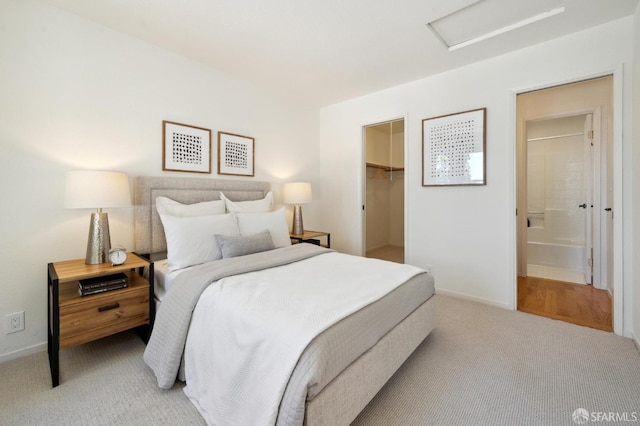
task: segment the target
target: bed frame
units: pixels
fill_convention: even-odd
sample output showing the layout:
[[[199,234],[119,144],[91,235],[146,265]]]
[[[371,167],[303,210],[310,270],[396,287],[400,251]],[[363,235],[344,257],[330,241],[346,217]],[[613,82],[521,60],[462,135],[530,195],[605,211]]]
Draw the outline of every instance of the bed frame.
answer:
[[[145,254],[162,253],[167,251],[164,230],[158,213],[157,213],[155,201],[158,196],[164,196],[185,204],[191,204],[200,202],[220,199],[220,192],[233,201],[245,201],[262,199],[270,190],[270,184],[266,182],[215,179],[197,178],[155,177],[139,176],[135,178],[134,187],[134,243],[136,252]]]
[[[349,425],[432,330],[434,322],[434,301],[431,297],[389,332],[374,346],[349,366],[317,395],[306,403],[304,425]],[[270,189],[270,183],[257,181],[197,178],[163,177],[136,177],[134,189],[134,216],[135,252],[147,254],[166,252],[166,243],[161,222],[155,207],[155,199],[159,196],[165,196],[186,204],[219,199],[221,191],[230,199],[236,201],[256,200],[263,198]]]

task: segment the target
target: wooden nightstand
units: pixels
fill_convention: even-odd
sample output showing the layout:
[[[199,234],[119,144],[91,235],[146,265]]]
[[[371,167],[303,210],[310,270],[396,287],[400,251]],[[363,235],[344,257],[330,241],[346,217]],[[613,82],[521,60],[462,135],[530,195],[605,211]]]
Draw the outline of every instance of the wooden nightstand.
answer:
[[[123,265],[113,266],[109,263],[86,265],[84,259],[48,263],[48,351],[53,388],[59,384],[59,351],[133,328],[138,327],[142,338],[146,341],[152,328],[155,315],[154,294],[154,263],[133,253],[128,253],[127,261]],[[112,274],[122,272],[129,276],[129,287],[81,297],[78,291],[78,280]],[[148,267],[148,279],[143,277],[143,270]]]
[[[317,239],[321,237],[326,237],[327,245],[326,243],[325,247],[330,248],[330,233],[325,232],[305,230],[303,234],[296,234],[290,233],[290,237],[293,242],[298,243],[305,242],[320,245],[320,240]]]

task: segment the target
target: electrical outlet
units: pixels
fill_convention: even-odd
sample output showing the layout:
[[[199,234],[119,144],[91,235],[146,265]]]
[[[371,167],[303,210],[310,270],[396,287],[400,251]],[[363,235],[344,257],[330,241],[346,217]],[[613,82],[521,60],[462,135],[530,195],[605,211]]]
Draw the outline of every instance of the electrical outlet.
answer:
[[[424,265],[424,270],[431,275],[433,275],[433,266],[429,264],[425,264],[427,265]]]
[[[16,332],[25,330],[25,316],[24,311],[14,313],[6,315],[7,329],[7,334],[10,334]]]

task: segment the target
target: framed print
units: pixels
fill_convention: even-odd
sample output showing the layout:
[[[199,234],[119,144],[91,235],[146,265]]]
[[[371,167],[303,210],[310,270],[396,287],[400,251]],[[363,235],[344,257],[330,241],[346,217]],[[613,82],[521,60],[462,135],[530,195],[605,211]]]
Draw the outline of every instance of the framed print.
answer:
[[[425,119],[422,122],[423,162],[423,179],[422,186],[471,185],[486,185],[486,164],[485,147],[486,125],[486,108],[473,110]]]
[[[173,122],[167,121],[163,121],[163,170],[168,171],[177,171],[201,173],[211,173],[211,130],[207,129]]]
[[[254,176],[254,138],[240,135],[222,132],[218,132],[218,174],[227,175]]]

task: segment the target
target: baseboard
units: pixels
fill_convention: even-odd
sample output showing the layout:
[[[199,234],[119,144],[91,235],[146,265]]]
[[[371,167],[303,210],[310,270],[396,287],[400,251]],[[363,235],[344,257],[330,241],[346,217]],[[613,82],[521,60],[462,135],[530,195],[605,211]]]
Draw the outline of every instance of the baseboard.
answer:
[[[638,337],[638,336],[635,335],[635,333],[632,333],[631,336],[631,338],[635,345],[639,353],[640,353],[640,341]]]
[[[505,303],[498,302],[488,299],[472,296],[443,289],[436,287],[436,294],[440,294],[453,297],[472,301],[500,308],[509,310],[513,310],[509,304]]]
[[[37,353],[42,352],[47,350],[47,342],[43,342],[35,345],[20,349],[15,351],[0,355],[0,364],[16,359],[20,358]]]

